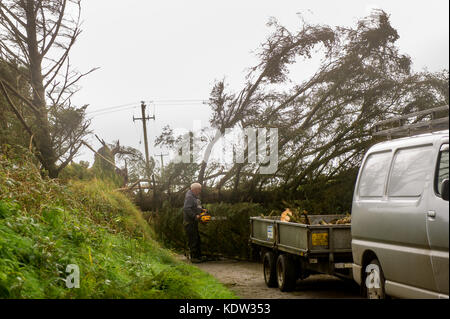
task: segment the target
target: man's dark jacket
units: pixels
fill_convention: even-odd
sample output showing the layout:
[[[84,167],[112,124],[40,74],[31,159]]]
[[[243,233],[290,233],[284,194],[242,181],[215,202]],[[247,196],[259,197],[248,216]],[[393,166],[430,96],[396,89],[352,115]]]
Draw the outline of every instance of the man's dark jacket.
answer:
[[[197,222],[196,215],[200,214],[202,211],[201,205],[200,204],[200,200],[194,194],[190,189],[186,194],[185,197],[184,205],[183,210],[183,214],[184,224],[189,224]]]

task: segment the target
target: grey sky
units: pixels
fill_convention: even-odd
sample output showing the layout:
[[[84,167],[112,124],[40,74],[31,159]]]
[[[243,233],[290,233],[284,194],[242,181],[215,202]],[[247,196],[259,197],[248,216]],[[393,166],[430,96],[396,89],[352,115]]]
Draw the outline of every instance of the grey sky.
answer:
[[[132,116],[140,116],[139,100],[156,101],[148,107],[152,116],[155,111],[156,121],[150,121],[149,129],[151,154],[158,152],[153,147],[154,137],[159,134],[163,126],[192,128],[192,120],[200,120],[207,126],[210,114],[209,107],[198,102],[182,105],[175,105],[163,100],[198,100],[207,99],[214,81],[226,77],[231,89],[240,89],[247,69],[256,62],[253,52],[271,31],[266,24],[271,15],[291,30],[296,30],[300,24],[299,11],[310,22],[334,25],[354,26],[356,21],[369,13],[372,8],[381,8],[391,15],[391,23],[400,35],[399,44],[401,51],[411,56],[416,70],[426,68],[432,72],[449,68],[449,0],[412,1],[402,0],[356,0],[276,1],[260,0],[196,1],[84,0],[82,4],[83,32],[73,50],[71,60],[74,66],[82,72],[97,66],[102,68],[81,81],[82,89],[72,100],[77,105],[89,104],[88,113],[107,107],[128,104],[131,108],[109,113],[92,113],[92,129],[107,142],[120,139],[121,144],[136,147],[143,151],[143,144],[139,144],[142,134],[142,122],[133,123]],[[302,82],[313,70],[314,66],[310,63],[295,71],[295,76]],[[93,154],[85,148],[76,160],[93,160]],[[90,139],[94,147],[100,146],[96,139]]]

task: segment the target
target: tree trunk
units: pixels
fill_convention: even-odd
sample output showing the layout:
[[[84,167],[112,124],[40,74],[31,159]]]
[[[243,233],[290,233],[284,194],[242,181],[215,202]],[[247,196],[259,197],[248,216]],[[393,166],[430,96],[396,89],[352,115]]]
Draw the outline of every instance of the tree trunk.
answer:
[[[48,115],[45,98],[45,91],[43,83],[42,70],[41,66],[42,58],[39,53],[36,32],[36,19],[34,1],[32,0],[27,0],[26,6],[26,14],[27,24],[26,28],[27,34],[27,42],[29,55],[30,65],[29,71],[33,93],[33,98],[32,102],[38,111],[35,117],[35,138],[38,150],[40,153],[43,160],[42,164],[45,170],[47,170],[50,178],[56,178],[58,175],[58,170],[56,164],[56,155],[52,146],[49,124]]]

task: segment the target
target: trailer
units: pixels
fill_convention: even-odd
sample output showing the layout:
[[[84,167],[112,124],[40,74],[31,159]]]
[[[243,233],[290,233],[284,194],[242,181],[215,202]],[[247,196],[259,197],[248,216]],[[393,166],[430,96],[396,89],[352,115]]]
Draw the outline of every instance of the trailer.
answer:
[[[340,215],[309,215],[310,224],[286,222],[280,220],[280,216],[272,217],[250,217],[251,228],[250,233],[250,241],[253,250],[259,251],[263,262],[264,279],[268,287],[278,287],[282,291],[289,291],[294,290],[297,279],[304,279],[313,274],[327,274],[346,279],[352,279],[352,265],[351,224],[334,224],[322,225],[318,222],[322,220],[327,223],[346,216]]]

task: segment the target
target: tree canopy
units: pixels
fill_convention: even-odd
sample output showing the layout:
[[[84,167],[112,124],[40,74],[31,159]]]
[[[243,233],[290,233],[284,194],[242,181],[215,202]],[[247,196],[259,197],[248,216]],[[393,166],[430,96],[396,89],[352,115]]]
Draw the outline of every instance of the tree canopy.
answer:
[[[20,123],[34,147],[36,155],[41,163],[43,169],[47,171],[50,177],[57,177],[59,173],[72,159],[76,155],[82,144],[82,139],[88,132],[89,122],[85,117],[85,106],[79,107],[71,105],[71,98],[79,90],[78,81],[96,69],[92,69],[85,73],[80,73],[73,70],[70,61],[70,52],[81,32],[80,25],[81,4],[79,0],[1,0],[0,5],[0,58],[3,71],[0,75],[0,91],[4,100],[3,109],[6,104]]]
[[[268,24],[272,29],[272,33],[257,51],[258,63],[250,69],[242,89],[237,92],[229,91],[224,80],[217,82],[212,88],[209,103],[213,111],[209,124],[217,131],[203,135],[202,154],[196,154],[202,159],[194,164],[196,168],[196,179],[219,192],[226,190],[233,191],[242,200],[252,200],[257,192],[275,188],[282,191],[286,197],[302,194],[302,186],[319,179],[325,183],[339,175],[358,167],[364,152],[377,140],[371,136],[371,127],[377,122],[393,116],[447,104],[449,97],[449,79],[447,70],[436,73],[413,71],[411,57],[400,52],[397,43],[399,35],[390,23],[388,14],[380,10],[375,10],[368,16],[362,19],[353,28],[333,27],[304,23],[298,31],[290,31],[272,18]],[[251,128],[278,128],[278,170],[272,174],[258,174],[261,163],[248,164],[248,144],[244,145],[246,163],[232,163],[228,165],[210,159],[210,154],[218,140],[216,136],[224,133],[227,128],[236,128],[242,131]],[[290,77],[290,71],[298,66],[299,62],[305,63],[316,56],[321,58],[320,65],[314,75],[303,81]],[[172,149],[176,147],[176,137],[168,127],[156,142]],[[184,164],[185,170],[192,170],[192,165]]]

